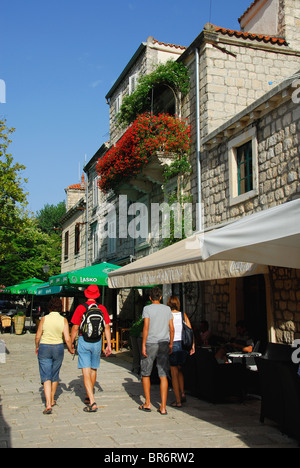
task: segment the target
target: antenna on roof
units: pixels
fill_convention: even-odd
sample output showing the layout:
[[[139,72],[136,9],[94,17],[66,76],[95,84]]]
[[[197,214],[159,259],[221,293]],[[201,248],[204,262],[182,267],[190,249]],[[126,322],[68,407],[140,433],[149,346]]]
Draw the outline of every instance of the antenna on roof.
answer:
[[[210,0],[210,4],[209,17],[209,23],[211,23],[212,9],[212,0]]]

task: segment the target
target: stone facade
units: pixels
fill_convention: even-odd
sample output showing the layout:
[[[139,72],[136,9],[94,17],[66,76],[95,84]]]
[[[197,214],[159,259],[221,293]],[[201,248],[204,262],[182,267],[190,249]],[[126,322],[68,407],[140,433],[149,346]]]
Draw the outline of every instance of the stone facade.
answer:
[[[205,149],[201,155],[202,173],[203,208],[206,230],[252,213],[278,205],[300,197],[300,160],[299,156],[300,144],[300,108],[295,96],[294,81],[287,80],[287,82],[278,86],[243,111],[206,137],[203,141]],[[266,310],[269,334],[268,339],[290,344],[300,333],[299,270],[270,267],[269,277],[265,278],[267,303]],[[232,286],[234,280],[227,280],[223,282],[205,282],[204,287],[204,306],[205,316],[210,318],[210,322],[215,332],[228,337],[233,328],[234,319],[238,318],[231,303],[239,300],[237,292]],[[231,172],[230,159],[235,156],[230,152],[231,141],[242,142],[250,138],[258,153],[253,160],[253,173],[256,179],[256,187],[247,194],[232,200],[231,193],[231,186],[234,182]]]
[[[272,280],[274,303],[274,325],[276,333],[276,341],[285,343],[292,344],[295,339],[300,339],[300,270],[282,268],[270,267],[270,272]]]
[[[84,174],[81,179],[81,183],[68,186],[66,190],[67,200],[66,205],[67,211],[63,218],[59,221],[62,227],[62,250],[61,273],[63,273],[85,267],[86,251],[85,252],[86,228],[86,213],[85,209],[86,205],[85,198],[85,189]]]
[[[300,195],[300,159],[299,155],[300,133],[300,111],[299,104],[293,102],[292,95],[294,89],[290,83],[285,88],[272,92],[259,100],[234,119],[203,140],[205,147],[211,149],[203,151],[201,156],[203,201],[206,227],[211,226],[265,209],[290,200]],[[230,156],[227,149],[231,141],[239,136],[247,138],[251,131],[255,137],[257,149],[257,183],[256,190],[246,199],[236,203],[230,200],[230,187],[232,183],[230,171]],[[245,122],[250,122],[246,126]]]
[[[144,75],[149,74],[156,68],[158,64],[164,63],[171,59],[176,61],[185,49],[185,47],[160,42],[149,36],[146,43],[142,43],[119,77],[114,84],[110,91],[107,93],[106,98],[109,104],[110,145],[115,144],[126,130],[118,125],[116,117],[124,96],[130,94],[134,89],[139,78]],[[134,77],[135,84],[131,84]]]
[[[95,200],[96,161],[109,147],[117,142],[125,130],[117,125],[116,117],[124,96],[133,90],[138,76],[150,73],[157,65],[171,58],[183,62],[189,70],[191,84],[189,93],[181,103],[181,116],[190,123],[192,131],[191,163],[193,171],[186,187],[186,194],[192,197],[195,208],[201,183],[202,209],[205,230],[223,225],[241,217],[288,201],[299,196],[299,165],[300,120],[299,103],[293,99],[293,79],[287,79],[300,70],[300,49],[299,36],[300,0],[255,0],[240,19],[242,31],[234,31],[208,24],[188,48],[158,42],[151,37],[141,45],[106,96],[110,109],[110,141],[97,152],[86,167],[89,183],[88,194],[89,239],[88,264],[104,261],[125,265],[130,261],[149,254],[162,247],[149,236],[141,241],[117,236],[115,244],[99,234],[110,229],[118,230],[118,217],[130,204],[141,201],[146,204],[165,201],[161,183],[133,185],[120,193],[127,194],[127,207],[120,207],[120,199],[113,194],[98,193]],[[288,342],[300,332],[299,309],[299,275],[297,271],[272,268],[262,284],[259,277],[250,282],[229,279],[184,285],[184,307],[196,327],[201,319],[209,320],[213,332],[227,338],[234,333],[235,321],[247,313],[247,288],[255,290],[262,301],[268,328],[268,340]],[[236,152],[238,147],[252,141],[253,166],[251,190],[241,194],[237,191]],[[141,307],[143,294],[123,290],[120,295],[119,312],[127,319],[138,316],[137,303]],[[201,166],[201,179],[199,182],[197,167],[199,155]],[[109,216],[115,214],[115,224]],[[128,215],[128,224],[133,219]]]

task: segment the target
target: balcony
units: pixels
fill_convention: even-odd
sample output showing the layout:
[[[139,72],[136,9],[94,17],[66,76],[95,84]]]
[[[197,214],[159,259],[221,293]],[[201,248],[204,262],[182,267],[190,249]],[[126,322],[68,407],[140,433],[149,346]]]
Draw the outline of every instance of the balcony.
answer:
[[[164,169],[171,166],[174,162],[178,162],[190,152],[190,127],[183,121],[167,114],[161,114],[157,116],[147,114],[143,114],[130,126],[115,146],[111,147],[105,155],[98,161],[97,170],[100,177],[99,187],[104,192],[112,190],[116,193],[128,194],[133,200],[142,193],[150,193],[156,184],[161,185],[165,182],[164,175]]]

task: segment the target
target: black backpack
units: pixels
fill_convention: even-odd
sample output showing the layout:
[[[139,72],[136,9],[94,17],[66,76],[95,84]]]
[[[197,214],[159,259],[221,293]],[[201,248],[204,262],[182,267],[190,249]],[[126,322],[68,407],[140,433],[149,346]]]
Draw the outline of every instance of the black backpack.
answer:
[[[83,304],[87,310],[83,315],[82,320],[80,327],[80,332],[86,342],[95,343],[100,341],[102,337],[105,327],[105,323],[103,313],[99,306],[95,303],[90,305],[86,304]]]

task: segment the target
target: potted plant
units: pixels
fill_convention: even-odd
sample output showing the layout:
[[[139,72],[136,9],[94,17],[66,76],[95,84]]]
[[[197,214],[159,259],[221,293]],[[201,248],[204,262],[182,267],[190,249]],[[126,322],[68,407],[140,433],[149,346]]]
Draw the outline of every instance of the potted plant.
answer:
[[[141,351],[142,343],[142,339],[141,337],[143,332],[144,320],[141,316],[135,323],[134,322],[129,330],[132,349],[133,356],[132,371],[135,373],[139,374],[140,370]]]
[[[20,311],[16,312],[18,313],[13,317],[15,332],[16,335],[21,335],[23,332],[25,324],[26,316],[24,312],[20,310]]]

